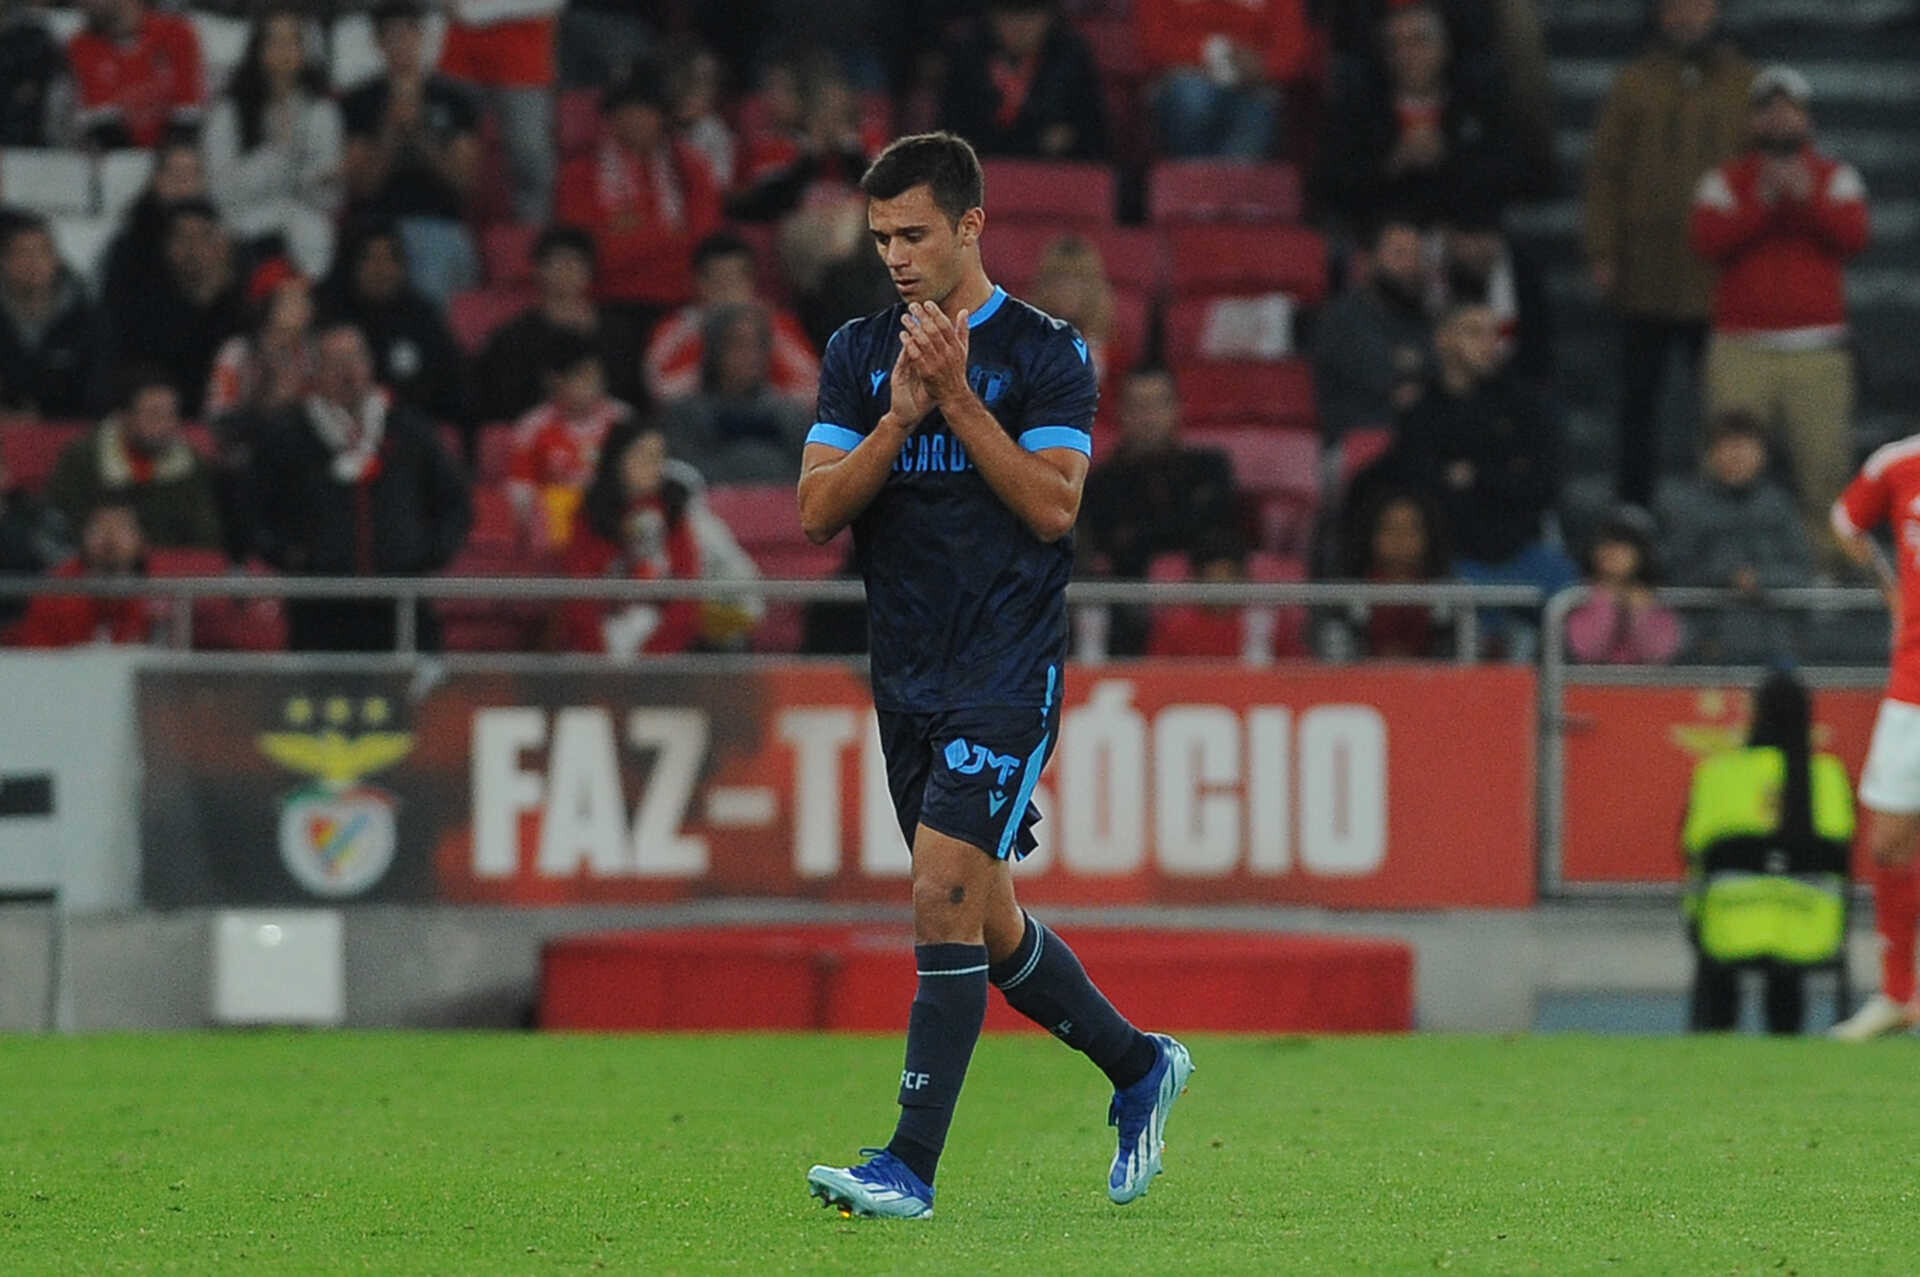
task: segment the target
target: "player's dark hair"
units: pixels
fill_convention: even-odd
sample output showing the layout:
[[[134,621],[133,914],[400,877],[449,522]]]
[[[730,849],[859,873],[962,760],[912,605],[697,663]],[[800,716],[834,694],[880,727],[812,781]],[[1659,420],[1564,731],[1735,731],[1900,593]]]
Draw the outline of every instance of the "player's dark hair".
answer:
[[[693,263],[696,274],[702,271],[710,261],[718,258],[741,256],[751,257],[753,253],[751,246],[740,235],[727,231],[718,231],[707,236],[699,242],[694,252]]]
[[[597,249],[591,234],[582,228],[569,225],[557,224],[545,228],[535,240],[531,258],[536,264],[543,263],[554,252],[569,251],[581,255],[591,264],[597,263]]]
[[[966,140],[948,131],[903,136],[886,147],[862,176],[859,187],[870,199],[891,200],[922,184],[928,185],[935,204],[954,226],[967,211],[984,205],[984,174],[977,154]]]
[[[1773,747],[1782,750],[1786,761],[1781,808],[1781,832],[1791,844],[1814,838],[1810,767],[1811,708],[1807,690],[1791,672],[1783,669],[1771,673],[1754,692],[1751,725],[1748,740],[1749,747]]]

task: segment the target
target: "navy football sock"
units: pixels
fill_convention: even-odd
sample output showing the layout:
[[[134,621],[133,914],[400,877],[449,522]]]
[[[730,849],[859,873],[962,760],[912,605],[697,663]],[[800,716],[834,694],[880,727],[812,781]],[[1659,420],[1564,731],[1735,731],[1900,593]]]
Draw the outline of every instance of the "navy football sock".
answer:
[[[931,1185],[968,1064],[981,1030],[986,1008],[988,957],[984,945],[930,944],[914,947],[919,983],[910,1014],[905,1062],[899,1095],[900,1120],[887,1150],[907,1164],[924,1182]]]
[[[1090,980],[1076,956],[1062,939],[1026,914],[1026,928],[1019,946],[1006,960],[994,965],[987,975],[1012,1007],[1088,1057],[1106,1074],[1117,1090],[1123,1090],[1144,1078],[1158,1060],[1158,1048],[1152,1040],[1129,1023]]]

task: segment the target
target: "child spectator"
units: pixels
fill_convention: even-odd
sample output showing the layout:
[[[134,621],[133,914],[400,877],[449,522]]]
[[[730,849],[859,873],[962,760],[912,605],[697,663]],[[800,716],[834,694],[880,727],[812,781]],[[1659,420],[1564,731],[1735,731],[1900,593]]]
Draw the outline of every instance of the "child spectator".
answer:
[[[66,55],[49,30],[41,7],[19,0],[0,0],[0,83],[9,87],[0,101],[0,147],[63,147],[74,141],[75,88]]]
[[[688,303],[693,297],[693,250],[700,240],[720,227],[720,196],[704,157],[668,132],[664,95],[655,71],[638,67],[632,75],[608,91],[602,103],[608,131],[597,152],[568,162],[560,177],[558,219],[591,231],[599,250],[601,298],[629,309],[642,327],[650,328],[664,308]]]
[[[597,466],[602,448],[611,431],[633,419],[633,408],[608,394],[599,356],[591,341],[577,335],[556,338],[548,347],[546,377],[550,396],[518,422],[507,490],[529,543],[542,551],[564,549],[573,531],[578,507]]]
[[[545,366],[549,344],[575,337],[586,337],[597,348],[611,394],[629,403],[644,403],[639,334],[627,317],[595,302],[596,251],[591,235],[577,228],[557,225],[542,232],[533,248],[537,301],[493,333],[482,351],[476,372],[476,417],[483,421],[513,420],[537,406],[545,396]]]
[[[342,201],[342,125],[340,113],[330,96],[324,66],[308,56],[306,23],[295,9],[274,5],[255,18],[246,51],[228,87],[209,114],[202,138],[212,194],[230,228],[260,250],[286,253],[308,276],[322,276],[332,263],[334,223]]]
[[[318,291],[318,304],[327,321],[351,323],[364,336],[375,356],[377,377],[394,398],[437,421],[465,427],[469,422],[464,358],[437,305],[412,283],[404,242],[394,222],[375,218],[351,230],[334,269]]]
[[[310,386],[313,355],[311,339],[315,313],[312,287],[307,277],[294,270],[284,259],[273,258],[257,267],[248,282],[248,330],[231,338],[217,354],[203,404],[203,416],[211,423],[238,413],[257,421],[303,398]]]
[[[105,503],[127,503],[137,512],[146,543],[164,548],[185,547],[213,548],[222,545],[219,512],[206,462],[183,437],[178,395],[166,371],[153,366],[135,367],[126,376],[120,411],[105,418],[95,430],[69,443],[62,451],[46,484],[46,498],[73,529],[83,526],[91,510]]]
[[[1306,72],[1313,42],[1302,0],[1136,0],[1135,15],[1143,57],[1152,72],[1161,76],[1152,100],[1161,149],[1172,156],[1217,156],[1257,161],[1272,153],[1280,127],[1281,103],[1277,86]]]
[[[1341,578],[1376,584],[1407,585],[1439,583],[1449,580],[1449,556],[1436,504],[1417,488],[1389,483],[1354,489],[1359,507],[1347,521],[1338,569]],[[1362,659],[1432,659],[1448,655],[1452,646],[1452,624],[1432,608],[1415,604],[1374,604],[1321,616],[1315,630],[1321,657],[1335,661]]]
[[[591,484],[582,500],[563,566],[568,576],[592,578],[692,580],[702,575],[699,541],[689,511],[693,494],[682,480],[669,473],[666,437],[655,427],[630,422],[607,440]],[[631,661],[640,655],[684,652],[694,645],[700,630],[700,605],[691,598],[664,602],[628,603],[585,600],[566,603],[561,610],[561,637],[567,650],[603,653],[618,661]]]
[[[79,108],[77,122],[85,139],[95,146],[152,148],[159,143],[170,125],[197,127],[205,96],[200,49],[194,28],[184,16],[153,11],[145,0],[81,0],[87,26],[69,41],[68,56],[76,78]]]
[[[981,155],[1052,159],[1102,160],[1107,150],[1102,88],[1089,46],[1057,12],[1057,0],[990,0],[984,20],[948,52],[938,126],[967,137]]]
[[[1632,507],[1620,507],[1601,524],[1590,543],[1585,568],[1591,596],[1567,617],[1567,643],[1574,660],[1595,664],[1665,664],[1672,661],[1680,649],[1684,633],[1678,616],[1654,600],[1653,526],[1646,513]]]
[[[244,329],[247,275],[213,204],[203,199],[186,199],[171,205],[166,215],[160,276],[150,291],[123,297],[107,314],[112,365],[121,367],[140,362],[156,363],[167,370],[180,397],[180,411],[189,419],[198,419],[216,354],[229,338]]]
[[[1756,604],[1701,618],[1698,638],[1703,654],[1724,662],[1773,660],[1789,649],[1788,619],[1757,606],[1763,590],[1808,586],[1814,579],[1814,552],[1792,496],[1767,473],[1769,450],[1765,429],[1752,414],[1734,408],[1718,414],[1709,422],[1701,475],[1671,485],[1661,493],[1660,522],[1676,585],[1735,589]]]
[[[49,649],[96,644],[142,644],[153,640],[160,617],[150,600],[128,596],[48,595],[34,596],[16,628],[13,641],[20,647]],[[88,578],[119,580],[146,576],[146,547],[137,513],[130,504],[108,502],[94,506],[81,528],[80,553],[54,570],[53,577],[65,580]]]
[[[347,189],[356,212],[393,218],[406,244],[421,291],[443,306],[456,292],[473,287],[479,280],[478,253],[463,218],[478,181],[480,159],[479,112],[463,88],[433,72],[424,62],[425,16],[420,0],[380,0],[371,13],[385,73],[347,92],[340,105],[346,140],[344,158]]]
[[[1031,303],[1054,317],[1073,324],[1085,342],[1098,383],[1105,389],[1128,370],[1113,366],[1114,300],[1098,248],[1082,237],[1067,234],[1049,243],[1042,255],[1034,281],[1026,293]]]
[[[1264,664],[1272,658],[1270,627],[1259,627],[1249,624],[1256,609],[1233,604],[1188,604],[1156,608],[1145,654],[1162,658],[1214,658]],[[1229,534],[1208,536],[1190,555],[1193,575],[1198,582],[1216,584],[1245,582],[1246,573],[1245,555],[1236,538]]]
[[[812,405],[805,400],[781,394],[770,382],[773,329],[764,310],[752,305],[715,308],[707,318],[700,393],[673,403],[666,413],[665,428],[674,452],[715,483],[786,482],[797,474],[805,438],[812,421]]]
[[[566,0],[448,0],[449,21],[439,67],[447,77],[468,83],[490,98],[499,119],[507,159],[514,219],[527,224],[542,224],[551,214],[554,182],[554,98],[557,73],[555,45],[557,20]]]
[[[54,420],[83,417],[97,401],[101,359],[98,315],[76,276],[60,261],[49,225],[39,216],[0,214],[0,410]]]
[[[695,252],[695,301],[662,322],[655,330],[644,357],[647,387],[655,403],[665,404],[698,393],[706,357],[704,332],[713,313],[723,307],[758,305],[767,316],[773,332],[768,382],[780,394],[810,401],[818,388],[819,362],[800,323],[787,311],[769,305],[756,294],[754,254],[746,241],[724,230],[703,239]]]

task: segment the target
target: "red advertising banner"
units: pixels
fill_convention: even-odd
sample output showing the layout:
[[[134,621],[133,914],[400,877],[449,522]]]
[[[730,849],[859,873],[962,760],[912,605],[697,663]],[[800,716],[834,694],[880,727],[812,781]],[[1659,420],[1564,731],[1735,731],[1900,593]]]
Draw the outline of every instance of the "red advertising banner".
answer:
[[[1704,755],[1744,743],[1749,722],[1747,688],[1646,688],[1615,686],[1575,686],[1567,689],[1563,713],[1566,726],[1562,878],[1569,883],[1669,882],[1685,876],[1679,839],[1694,765]],[[1860,689],[1815,692],[1813,703],[1816,745],[1841,757],[1856,782],[1868,747],[1879,693]],[[1863,874],[1867,865],[1856,850],[1856,874]]]
[[[903,901],[909,861],[891,806],[865,681],[840,665],[794,665],[726,675],[641,671],[457,674],[424,688],[393,677],[150,671],[142,675],[147,899],[164,904],[366,898],[509,904],[626,903],[731,895]],[[1058,750],[1038,789],[1040,848],[1016,869],[1024,898],[1054,903],[1302,904],[1365,908],[1518,907],[1532,903],[1535,877],[1535,684],[1527,669],[1430,667],[1358,668],[1153,665],[1071,668]]]

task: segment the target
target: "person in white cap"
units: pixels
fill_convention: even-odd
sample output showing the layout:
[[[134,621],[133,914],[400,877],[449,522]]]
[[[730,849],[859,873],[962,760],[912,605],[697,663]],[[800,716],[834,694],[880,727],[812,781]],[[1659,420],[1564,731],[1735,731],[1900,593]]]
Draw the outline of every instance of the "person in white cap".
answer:
[[[1810,83],[1793,68],[1772,65],[1759,72],[1752,85],[1748,151],[1705,175],[1696,191],[1691,227],[1693,249],[1718,269],[1706,374],[1708,415],[1744,408],[1785,439],[1798,480],[1802,513],[1812,535],[1824,541],[1828,512],[1849,479],[1854,381],[1844,290],[1844,264],[1866,247],[1869,231],[1865,186],[1856,168],[1819,151],[1813,144]]]

